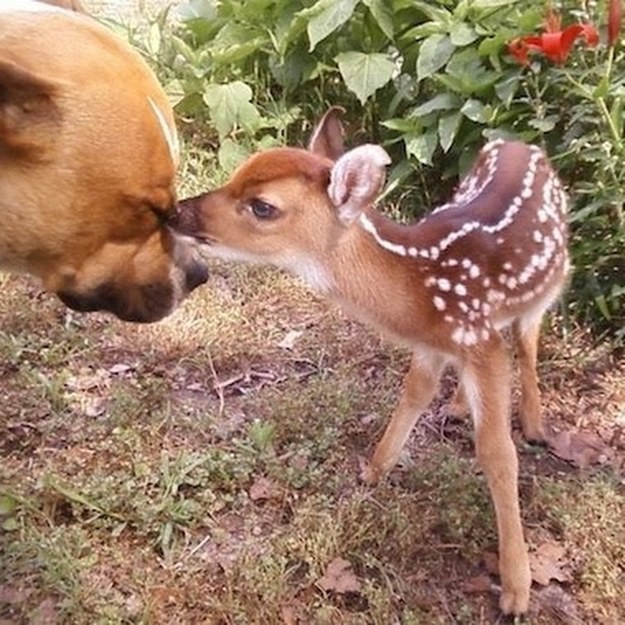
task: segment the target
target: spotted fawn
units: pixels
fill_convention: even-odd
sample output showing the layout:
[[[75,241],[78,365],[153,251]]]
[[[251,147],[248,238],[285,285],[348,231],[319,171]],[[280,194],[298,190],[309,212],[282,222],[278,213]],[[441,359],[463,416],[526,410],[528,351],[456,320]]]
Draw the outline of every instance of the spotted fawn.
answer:
[[[208,255],[239,261],[269,263],[299,276],[315,290],[341,303],[346,309],[413,351],[401,398],[362,478],[372,485],[395,465],[413,426],[434,395],[443,367],[451,364],[459,374],[461,399],[469,406],[475,429],[476,455],[486,477],[495,508],[499,541],[499,567],[502,584],[500,607],[504,613],[522,614],[528,607],[531,578],[518,498],[518,460],[510,429],[510,361],[501,331],[509,326],[519,362],[522,397],[519,413],[525,438],[536,442],[544,439],[536,368],[538,336],[542,317],[563,290],[569,267],[567,248],[567,198],[560,182],[541,149],[520,142],[493,140],[482,149],[471,171],[463,178],[451,200],[412,225],[395,224],[372,206],[384,183],[388,154],[378,145],[364,145],[345,152],[339,110],[332,107],[316,126],[307,149],[278,148],[256,153],[239,167],[224,187],[182,202],[198,211],[200,222],[192,234],[204,239]]]

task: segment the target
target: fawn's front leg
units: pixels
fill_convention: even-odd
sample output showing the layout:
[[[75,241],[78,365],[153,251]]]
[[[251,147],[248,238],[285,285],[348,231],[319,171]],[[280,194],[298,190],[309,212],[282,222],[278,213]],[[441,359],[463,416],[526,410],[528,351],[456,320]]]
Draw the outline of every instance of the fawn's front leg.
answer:
[[[474,354],[463,370],[463,388],[470,406],[476,432],[476,453],[478,461],[485,474],[494,505],[497,522],[499,546],[499,568],[502,585],[500,608],[506,614],[522,614],[528,610],[531,577],[527,549],[523,535],[518,496],[518,460],[510,429],[510,380],[509,361],[504,343],[500,336],[494,335],[488,343]]]
[[[403,447],[410,435],[412,429],[421,413],[430,403],[436,391],[439,378],[446,360],[439,354],[428,352],[414,352],[410,368],[404,380],[404,386],[399,403],[393,414],[381,440],[378,444],[369,465],[362,471],[361,478],[368,484],[373,485],[394,467],[399,457]]]

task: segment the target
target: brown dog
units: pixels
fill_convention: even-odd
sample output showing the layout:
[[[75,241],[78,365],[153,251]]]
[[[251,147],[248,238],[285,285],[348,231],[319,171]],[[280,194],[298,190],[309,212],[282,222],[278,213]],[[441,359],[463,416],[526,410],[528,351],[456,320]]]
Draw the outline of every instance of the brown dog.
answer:
[[[151,69],[129,46],[87,16],[30,0],[1,0],[0,5],[0,247],[0,269],[27,273],[39,277],[47,290],[54,292],[69,306],[79,311],[106,310],[125,320],[147,322],[163,318],[195,287],[207,279],[206,265],[196,255],[194,242],[174,232],[180,221],[193,221],[193,215],[176,213],[174,181],[179,155],[172,110]]]

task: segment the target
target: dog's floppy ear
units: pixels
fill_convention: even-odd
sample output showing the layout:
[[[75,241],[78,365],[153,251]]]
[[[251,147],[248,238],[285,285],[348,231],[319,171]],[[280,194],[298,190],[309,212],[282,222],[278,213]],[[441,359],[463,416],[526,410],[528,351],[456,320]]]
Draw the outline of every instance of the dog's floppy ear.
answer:
[[[58,133],[61,120],[61,112],[55,101],[55,96],[58,91],[58,86],[48,79],[37,75],[11,61],[0,59],[0,156],[3,150],[14,153],[27,152],[35,158],[38,151],[40,157],[45,157],[45,151],[53,144]]]
[[[342,156],[345,150],[344,145],[344,132],[340,117],[344,113],[344,109],[337,106],[332,106],[323,116],[316,126],[308,143],[308,150],[315,153],[330,159],[336,161]]]

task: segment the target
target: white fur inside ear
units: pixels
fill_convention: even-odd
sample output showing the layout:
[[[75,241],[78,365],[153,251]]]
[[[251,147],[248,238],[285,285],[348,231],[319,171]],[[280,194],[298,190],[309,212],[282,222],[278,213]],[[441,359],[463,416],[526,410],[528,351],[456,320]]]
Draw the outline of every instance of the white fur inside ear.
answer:
[[[384,184],[386,172],[384,167],[392,162],[390,157],[381,146],[367,144],[351,150],[338,159],[332,170],[328,193],[330,200],[337,207],[339,218],[347,225],[355,221],[366,207],[372,203]]]

